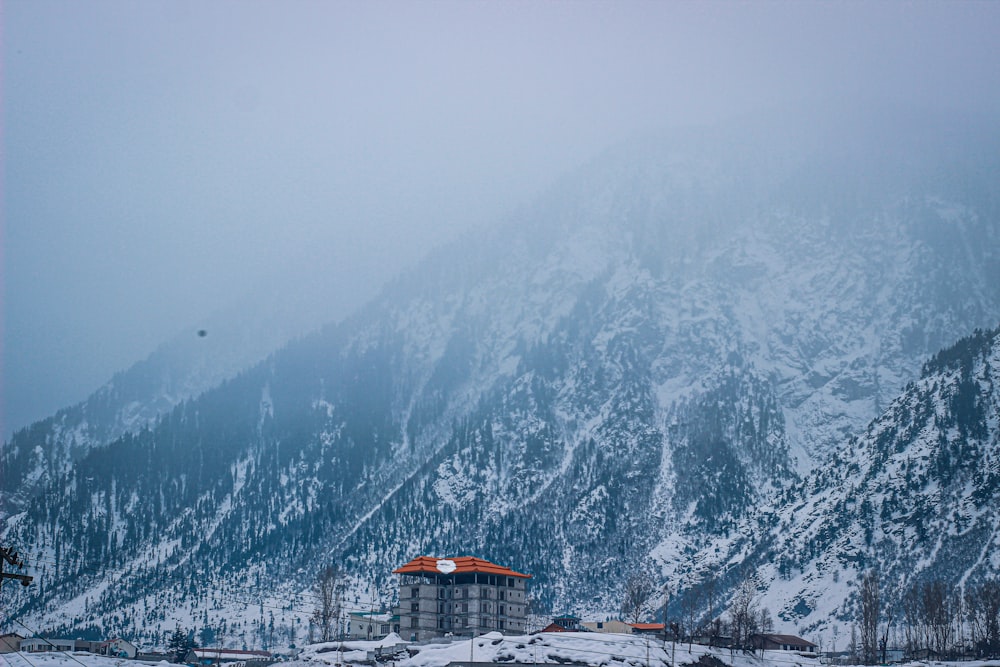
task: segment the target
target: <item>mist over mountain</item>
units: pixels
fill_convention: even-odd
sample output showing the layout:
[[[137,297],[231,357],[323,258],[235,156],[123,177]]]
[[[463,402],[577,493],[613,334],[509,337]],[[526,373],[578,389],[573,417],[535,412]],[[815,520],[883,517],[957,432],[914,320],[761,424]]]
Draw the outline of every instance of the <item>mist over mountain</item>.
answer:
[[[953,368],[933,354],[976,330],[1000,323],[1000,156],[996,128],[942,118],[818,124],[760,124],[645,139],[609,150],[512,215],[507,225],[482,231],[438,250],[351,317],[295,341],[206,391],[187,389],[162,403],[159,381],[128,391],[125,375],[87,402],[15,434],[2,452],[4,537],[35,558],[40,584],[19,596],[17,608],[41,628],[92,628],[152,642],[179,622],[252,638],[264,622],[264,601],[281,609],[277,623],[292,627],[312,609],[302,598],[320,564],[337,562],[351,574],[356,600],[386,599],[390,570],[417,554],[474,554],[534,574],[533,589],[542,606],[603,615],[618,610],[623,571],[650,564],[677,586],[696,588],[709,571],[724,591],[736,583],[735,561],[775,570],[772,607],[786,623],[815,628],[844,611],[845,593],[820,606],[822,591],[888,549],[896,514],[887,508],[869,539],[859,516],[824,532],[831,548],[819,555],[794,527],[829,520],[882,482],[890,461],[934,440],[938,424],[914,419],[931,405],[965,435],[941,445],[953,467],[996,456],[992,370],[995,334],[976,334],[967,372]],[[960,536],[995,523],[995,483],[986,479]],[[923,484],[898,487],[893,507],[911,507]],[[955,576],[945,559],[930,559],[925,570]],[[916,561],[888,556],[887,566],[900,573]],[[996,572],[998,564],[986,559],[965,569]],[[950,495],[939,521],[965,501]],[[935,535],[908,535],[922,546],[928,548]],[[971,379],[952,395],[955,373]]]

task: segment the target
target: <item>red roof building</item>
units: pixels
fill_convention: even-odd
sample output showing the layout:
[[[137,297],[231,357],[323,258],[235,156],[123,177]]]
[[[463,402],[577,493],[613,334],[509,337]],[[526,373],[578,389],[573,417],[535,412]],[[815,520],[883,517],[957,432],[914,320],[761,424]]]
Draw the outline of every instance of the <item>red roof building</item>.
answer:
[[[447,558],[420,556],[394,570],[400,581],[398,614],[400,623],[400,635],[414,642],[447,634],[471,636],[493,631],[516,634],[524,633],[526,626],[526,582],[531,576],[480,558],[466,556]]]
[[[634,623],[629,625],[631,625],[633,634],[659,634],[663,633],[665,627],[663,623]]]

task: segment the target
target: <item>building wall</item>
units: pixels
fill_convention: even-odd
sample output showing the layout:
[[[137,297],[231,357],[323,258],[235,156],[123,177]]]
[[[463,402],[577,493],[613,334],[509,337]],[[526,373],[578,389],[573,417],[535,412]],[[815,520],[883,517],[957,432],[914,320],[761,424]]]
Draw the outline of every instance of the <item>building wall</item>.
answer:
[[[603,622],[592,621],[580,622],[581,626],[595,632],[606,633],[610,633],[631,634],[633,628],[628,624],[620,620],[602,621]]]
[[[400,580],[399,605],[400,634],[403,639],[418,641],[448,634],[471,636],[493,631],[499,631],[506,634],[520,634],[526,631],[526,594],[525,579],[518,577],[502,577],[479,574],[472,581],[458,583],[472,575],[425,575],[401,575]]]
[[[75,650],[75,640],[59,639],[26,638],[22,640],[20,650],[26,652],[47,652],[62,651],[71,652]]]
[[[0,653],[8,653],[20,650],[20,644],[23,637],[15,633],[0,635]]]

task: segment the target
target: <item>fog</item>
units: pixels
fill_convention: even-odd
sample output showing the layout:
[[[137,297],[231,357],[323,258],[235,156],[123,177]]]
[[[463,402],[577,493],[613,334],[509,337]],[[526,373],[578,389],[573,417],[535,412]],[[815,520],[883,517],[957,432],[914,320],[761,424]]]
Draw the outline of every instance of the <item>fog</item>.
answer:
[[[3,174],[1,431],[4,435],[83,397],[168,339],[238,302],[265,305],[276,294],[307,298],[308,323],[341,317],[433,247],[477,226],[489,225],[547,188],[559,175],[615,144],[658,129],[710,123],[802,106],[861,109],[883,103],[948,112],[1000,113],[1000,3],[604,3],[116,2],[81,3],[7,0],[2,7]]]

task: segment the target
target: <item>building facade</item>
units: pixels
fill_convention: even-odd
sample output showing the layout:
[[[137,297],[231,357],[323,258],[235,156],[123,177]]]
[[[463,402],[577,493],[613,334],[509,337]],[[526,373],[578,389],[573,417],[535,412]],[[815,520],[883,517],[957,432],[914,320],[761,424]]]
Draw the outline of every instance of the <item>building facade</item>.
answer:
[[[387,613],[371,612],[351,612],[349,616],[348,631],[348,638],[354,640],[380,640],[392,633],[400,634],[400,621],[398,617]]]
[[[49,652],[71,652],[75,650],[75,641],[72,639],[48,639],[36,637],[22,639],[19,651],[32,653]]]
[[[8,633],[0,635],[0,654],[19,651],[21,642],[24,638],[23,636],[17,633]]]
[[[530,576],[479,558],[463,557],[441,559],[421,556],[393,571],[399,575],[399,604],[398,611],[401,638],[414,642],[448,634],[470,636],[496,631],[506,634],[523,634],[526,629],[527,604],[526,583]]]
[[[760,650],[774,650],[791,651],[803,653],[815,653],[817,649],[817,645],[802,638],[793,635],[775,634],[755,634],[750,637],[753,648]]]
[[[624,621],[616,620],[609,620],[607,621],[591,621],[581,622],[580,625],[588,630],[594,632],[605,633],[632,634],[632,626]]]

